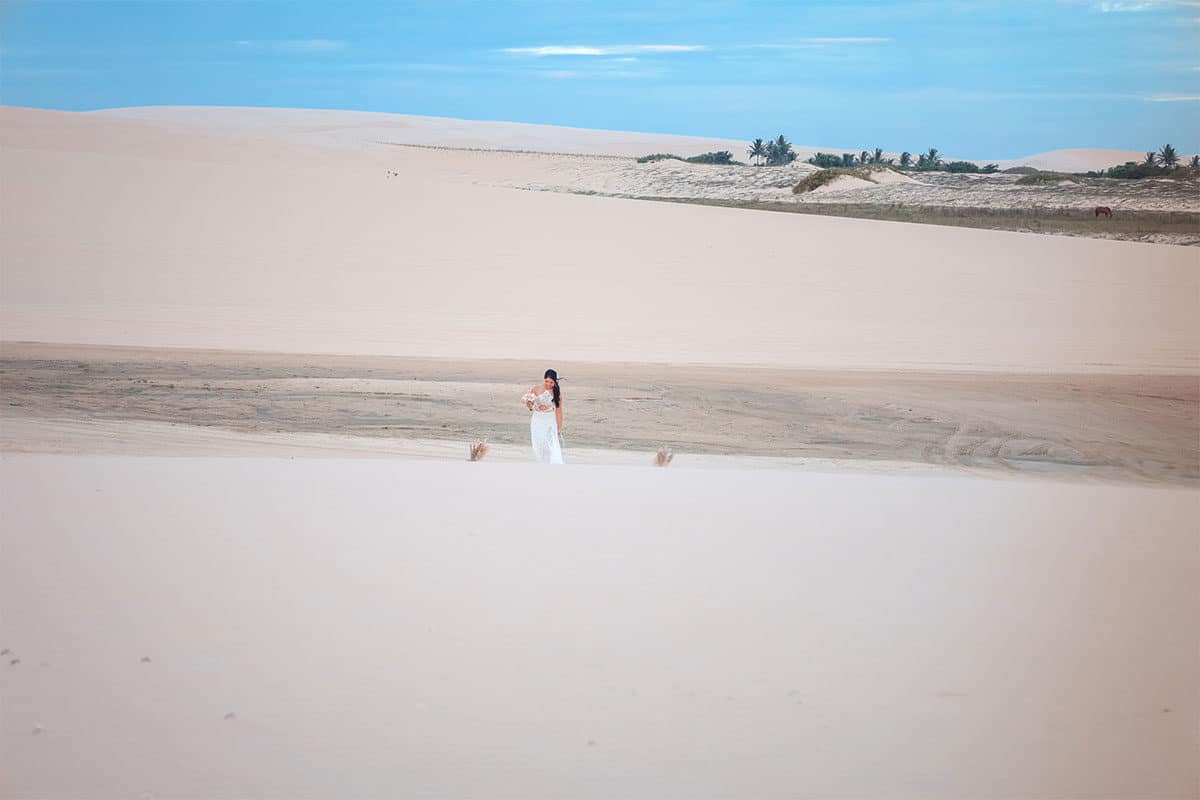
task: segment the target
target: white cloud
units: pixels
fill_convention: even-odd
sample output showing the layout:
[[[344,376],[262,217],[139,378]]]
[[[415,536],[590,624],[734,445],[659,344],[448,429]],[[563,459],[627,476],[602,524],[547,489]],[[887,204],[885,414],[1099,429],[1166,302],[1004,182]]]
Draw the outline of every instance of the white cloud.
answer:
[[[294,39],[292,40],[239,40],[234,43],[240,48],[293,52],[315,53],[339,51],[346,48],[346,42],[340,40],[318,39]]]
[[[889,37],[807,37],[788,43],[762,43],[713,48],[705,45],[656,44],[636,45],[630,44],[608,45],[551,45],[532,47],[515,47],[505,48],[500,52],[538,57],[564,56],[602,57],[681,53],[726,49],[738,50],[751,49],[797,50],[823,47],[828,45],[885,43],[893,40]]]
[[[612,56],[642,54],[655,54],[693,52],[708,49],[702,45],[652,44],[642,45],[621,44],[623,45],[553,45],[533,47],[520,47],[504,48],[502,52],[539,57],[554,56]]]
[[[796,40],[790,43],[758,43],[735,46],[729,49],[750,50],[772,50],[787,51],[796,50],[819,49],[834,45],[880,44],[894,41],[889,37],[811,37]]]
[[[886,37],[812,37],[801,40],[806,43],[817,44],[862,44],[890,42],[893,39]]]
[[[1091,10],[1103,13],[1135,13],[1167,9],[1175,7],[1200,7],[1200,0],[1106,0],[1102,2],[1096,2],[1091,5]]]

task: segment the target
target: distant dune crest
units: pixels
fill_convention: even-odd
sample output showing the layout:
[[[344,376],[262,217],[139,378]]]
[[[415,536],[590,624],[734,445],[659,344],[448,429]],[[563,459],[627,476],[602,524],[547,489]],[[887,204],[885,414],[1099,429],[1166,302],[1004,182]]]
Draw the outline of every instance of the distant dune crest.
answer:
[[[506,149],[591,155],[639,156],[654,152],[679,152],[686,155],[727,150],[742,158],[747,145],[746,141],[725,138],[589,129],[524,123],[468,120],[371,112],[334,110],[191,106],[156,106],[101,110],[91,114],[135,119],[220,133],[250,133],[275,134],[319,144],[360,144],[386,142],[399,144],[461,148]],[[1042,169],[1068,172],[1098,170],[1130,161],[1141,161],[1145,153],[1137,151],[1077,148],[1056,150],[1014,159],[972,159],[979,163],[998,163],[1002,168],[1023,165]],[[858,152],[859,146],[839,147],[796,145],[795,149],[801,159],[823,152]]]

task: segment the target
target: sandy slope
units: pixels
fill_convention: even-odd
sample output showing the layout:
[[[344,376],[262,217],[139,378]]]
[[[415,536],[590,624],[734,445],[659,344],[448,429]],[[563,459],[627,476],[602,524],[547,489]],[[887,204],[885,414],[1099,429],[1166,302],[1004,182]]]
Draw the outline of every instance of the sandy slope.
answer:
[[[0,645],[13,651],[0,666],[4,714],[0,795],[7,797],[669,797],[1192,797],[1198,780],[1197,696],[1200,563],[1194,528],[1197,492],[954,479],[583,467],[547,473],[535,465],[8,456],[1,459],[0,604],[6,611]]]
[[[582,129],[557,126],[336,110],[179,106],[153,106],[102,110],[93,114],[109,117],[143,120],[185,129],[246,135],[284,136],[297,141],[344,145],[383,142],[437,147],[503,149],[595,155],[640,156],[657,152],[671,152],[686,156],[726,149],[744,161],[747,141],[705,137]],[[1076,148],[1057,150],[1001,161],[991,158],[972,159],[981,164],[995,161],[1004,168],[1022,165],[1067,172],[1096,170],[1145,158],[1142,151]],[[802,160],[820,151],[836,153],[859,152],[859,146],[794,145]]]
[[[1194,797],[1197,782],[1200,571],[1197,491],[951,477],[910,464],[904,474],[822,473],[805,464],[708,458],[704,469],[638,469],[627,452],[596,451],[561,471],[538,470],[502,447],[484,464],[450,463],[446,442],[367,443],[319,433],[173,431],[171,421],[92,420],[78,403],[61,418],[4,418],[0,444],[55,440],[66,455],[0,455],[0,707],[0,797],[776,797],[999,798],[1041,796]],[[473,147],[505,137],[519,146],[631,152],[651,143],[602,134],[342,117],[310,112],[227,112],[222,125],[156,124],[124,114],[67,114],[7,108],[0,110],[0,339],[270,350],[576,361],[685,362],[982,370],[1196,373],[1200,366],[1200,276],[1194,250],[569,196],[494,186],[558,162],[370,144],[364,136],[438,137]],[[996,374],[1017,405],[916,396],[907,413],[973,414],[1029,432],[1054,419],[1077,441],[1099,407],[1065,403]],[[1171,429],[1136,403],[1111,431],[1158,450]],[[84,382],[135,412],[143,387]],[[305,405],[307,373],[280,376],[279,395]],[[971,451],[999,436],[964,427],[946,444]],[[363,383],[363,397],[412,392],[410,384]],[[37,395],[61,413],[69,380]],[[171,458],[72,455],[77,451],[171,453]],[[890,396],[837,417],[878,417]],[[270,412],[250,397],[235,413],[256,421]],[[1173,414],[1194,430],[1194,409],[1165,398]],[[598,374],[594,397],[625,396]],[[329,413],[363,417],[338,395]],[[355,461],[311,454],[391,457]],[[493,375],[476,389],[499,392]]]
[[[353,111],[297,109],[154,106],[91,112],[95,116],[118,119],[141,120],[180,129],[252,137],[261,136],[328,145],[358,145],[383,143],[458,148],[499,149],[592,155],[640,156],[658,152],[671,152],[687,156],[726,149],[742,160],[747,144],[739,140],[677,135],[581,129],[558,126],[469,120]]]
[[[1110,149],[1098,149],[1073,148],[1056,150],[1024,157],[997,162],[1002,169],[1018,166],[1027,166],[1042,170],[1066,172],[1082,172],[1102,170],[1131,161],[1140,162],[1145,158],[1145,152]]]
[[[702,462],[708,454],[883,464],[911,464],[1007,476],[1018,474],[1200,485],[1200,380],[1192,376],[1103,375],[1047,376],[909,371],[849,372],[627,363],[556,363],[566,384],[567,449],[570,463],[592,463],[591,452],[581,461],[581,448],[637,454],[621,463],[644,463],[664,444],[677,452],[676,469]],[[470,442],[485,438],[495,446],[494,456],[529,460],[529,414],[516,400],[545,370],[547,362],[304,355],[2,343],[0,359],[0,451],[162,453],[173,424],[178,448],[194,444],[209,453],[237,455],[315,437],[330,437],[329,445],[403,456],[422,451],[429,439],[442,442],[431,455],[459,460]],[[234,432],[248,436],[246,446],[237,446]]]
[[[768,364],[831,367],[925,367],[1013,370],[1176,372],[1200,368],[1200,278],[1193,251],[1176,248],[569,196],[478,186],[479,154],[442,154],[434,161],[408,148],[331,148],[278,139],[237,140],[101,116],[5,109],[0,110],[0,153],[3,278],[0,331],[5,339],[371,354]]]

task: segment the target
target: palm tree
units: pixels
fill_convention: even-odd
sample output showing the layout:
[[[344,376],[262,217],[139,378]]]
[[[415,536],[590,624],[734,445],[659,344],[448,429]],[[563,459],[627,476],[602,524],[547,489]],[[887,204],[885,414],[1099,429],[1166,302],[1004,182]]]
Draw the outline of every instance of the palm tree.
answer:
[[[878,164],[884,162],[883,156],[883,152],[882,148],[877,147],[874,152],[872,163]]]
[[[929,168],[928,156],[923,153],[919,154],[916,166],[917,170],[925,170]]]
[[[912,154],[906,151],[901,153],[900,160],[900,166],[903,168],[907,168],[911,166],[912,162]]]
[[[767,147],[767,165],[782,165],[790,163],[796,159],[797,155],[792,148],[792,146],[781,133],[778,137],[770,142]]]
[[[871,155],[869,152],[864,150],[860,152],[859,159],[859,163],[864,165],[870,163]]]
[[[1157,161],[1158,156],[1156,152],[1151,151],[1147,151],[1145,160],[1143,164],[1150,166],[1154,165]]]
[[[1159,161],[1166,167],[1174,167],[1178,162],[1178,157],[1176,152],[1172,145],[1166,143],[1159,152],[1158,157]]]
[[[761,166],[762,159],[766,157],[767,153],[767,147],[765,142],[760,137],[753,141],[748,149],[748,155],[753,159],[757,159],[757,165]]]
[[[926,159],[928,169],[933,170],[942,165],[942,161],[938,152],[937,148],[931,147],[925,157]]]

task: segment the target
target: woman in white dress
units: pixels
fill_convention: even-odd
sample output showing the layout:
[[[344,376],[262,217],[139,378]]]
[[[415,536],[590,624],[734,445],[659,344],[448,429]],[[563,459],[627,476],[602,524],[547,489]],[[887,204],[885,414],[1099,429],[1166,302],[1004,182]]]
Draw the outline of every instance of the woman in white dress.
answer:
[[[564,464],[560,439],[563,421],[563,412],[562,399],[556,371],[551,368],[545,371],[543,386],[534,386],[524,398],[527,408],[532,412],[530,421],[531,439],[535,458],[539,463]]]

